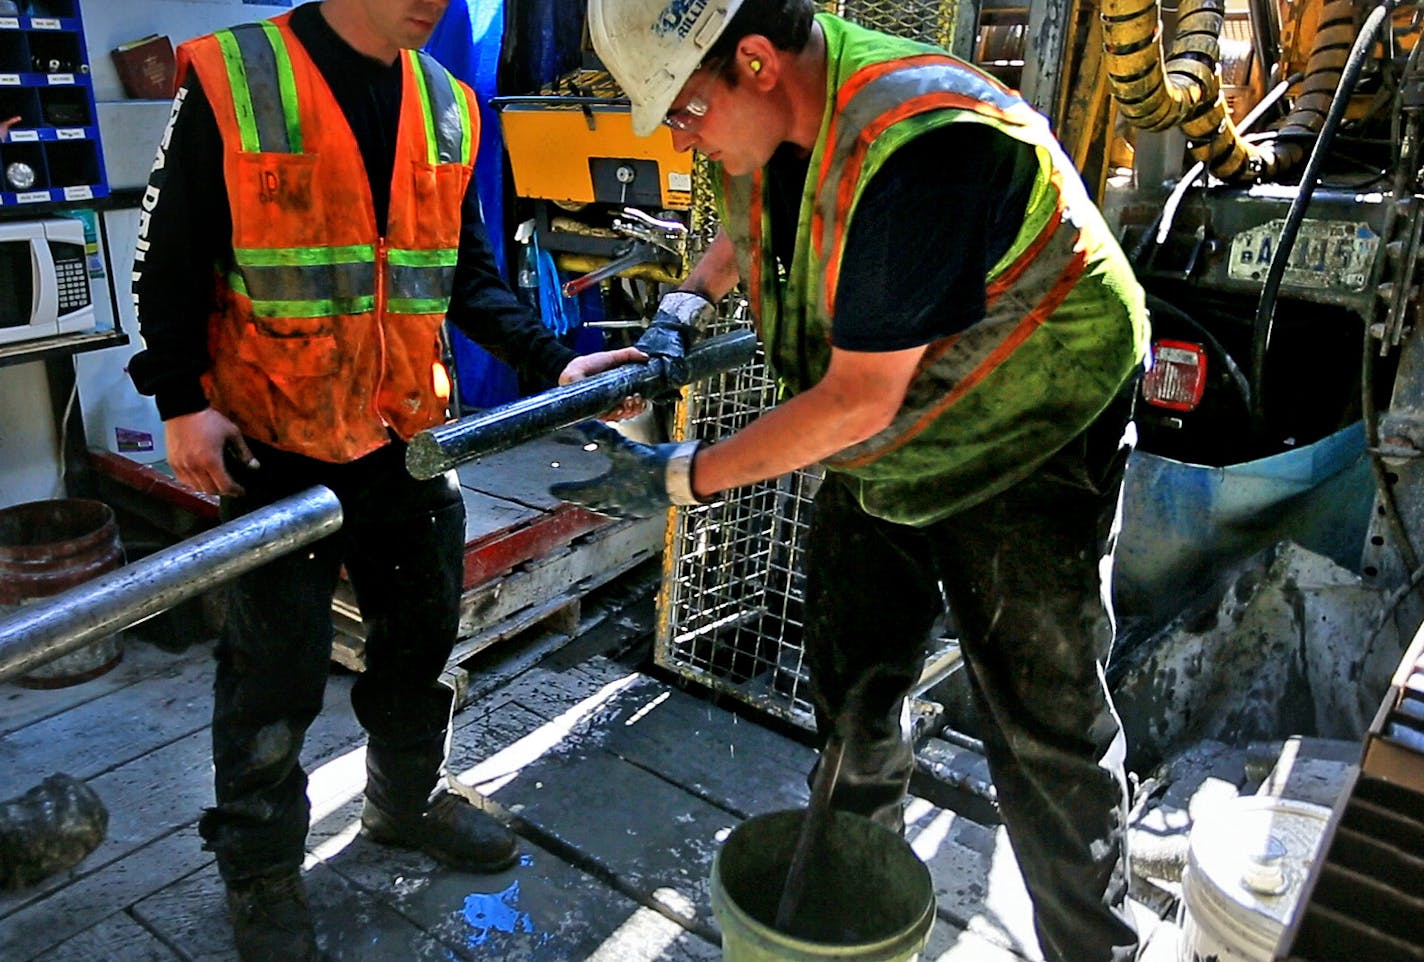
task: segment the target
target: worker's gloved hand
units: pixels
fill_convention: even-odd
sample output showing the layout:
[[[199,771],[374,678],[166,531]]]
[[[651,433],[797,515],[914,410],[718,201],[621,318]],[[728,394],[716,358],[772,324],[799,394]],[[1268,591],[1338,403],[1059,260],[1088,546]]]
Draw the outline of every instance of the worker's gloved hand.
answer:
[[[632,441],[600,422],[590,421],[579,424],[579,430],[600,446],[610,459],[606,472],[587,480],[555,483],[548,488],[553,497],[579,504],[600,513],[620,518],[644,518],[657,514],[673,504],[692,505],[703,503],[692,493],[691,476],[692,461],[701,441],[647,445]]]
[[[713,313],[713,304],[700,294],[686,291],[675,291],[663,297],[648,328],[634,346],[648,357],[662,358],[667,362],[670,374],[677,383],[686,381],[683,359],[695,341],[698,330],[698,320]]]

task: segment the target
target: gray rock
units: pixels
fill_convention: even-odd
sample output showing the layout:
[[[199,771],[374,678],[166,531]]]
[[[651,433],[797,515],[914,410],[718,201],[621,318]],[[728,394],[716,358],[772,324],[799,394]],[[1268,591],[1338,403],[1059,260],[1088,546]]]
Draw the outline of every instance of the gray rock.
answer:
[[[39,785],[16,797],[0,802],[0,890],[11,891],[32,885],[48,876],[76,865],[100,844],[105,836],[109,818],[107,810],[96,793],[82,781],[62,773],[50,776]]]

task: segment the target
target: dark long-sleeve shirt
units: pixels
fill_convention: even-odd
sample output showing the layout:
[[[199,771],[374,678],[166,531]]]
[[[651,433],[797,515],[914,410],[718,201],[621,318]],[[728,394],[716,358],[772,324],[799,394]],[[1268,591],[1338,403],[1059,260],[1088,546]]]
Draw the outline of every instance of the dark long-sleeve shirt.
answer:
[[[207,322],[215,303],[215,270],[225,272],[232,264],[232,224],[224,178],[222,141],[213,110],[195,75],[190,71],[179,93],[175,116],[153,172],[135,261],[134,296],[145,348],[130,361],[129,372],[140,393],[154,395],[160,415],[165,420],[207,407],[199,377],[212,363],[207,344]],[[555,339],[509,289],[500,276],[489,247],[473,178],[463,201],[459,251],[448,318],[463,333],[536,383],[552,384],[574,353]],[[402,86],[400,62],[388,65],[355,51],[329,27],[315,2],[294,9],[290,26],[333,92],[358,143],[368,176],[380,231],[384,234],[389,205]]]

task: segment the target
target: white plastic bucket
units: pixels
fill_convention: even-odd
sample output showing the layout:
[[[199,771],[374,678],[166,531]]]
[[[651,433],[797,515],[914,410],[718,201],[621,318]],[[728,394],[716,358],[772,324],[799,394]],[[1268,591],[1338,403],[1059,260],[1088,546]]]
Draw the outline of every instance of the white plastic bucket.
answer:
[[[1210,809],[1196,820],[1190,834],[1187,864],[1183,876],[1180,962],[1272,962],[1277,945],[1292,917],[1331,813],[1320,805],[1267,797],[1237,797]]]

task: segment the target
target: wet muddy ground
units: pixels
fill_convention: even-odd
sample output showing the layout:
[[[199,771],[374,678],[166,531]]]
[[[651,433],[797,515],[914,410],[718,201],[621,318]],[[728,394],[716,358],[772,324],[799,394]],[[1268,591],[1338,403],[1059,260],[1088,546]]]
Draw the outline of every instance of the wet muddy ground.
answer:
[[[712,861],[720,843],[740,821],[756,813],[804,805],[812,751],[801,740],[665,677],[648,663],[648,646],[625,630],[636,621],[617,613],[565,644],[532,649],[543,657],[502,658],[497,645],[471,673],[475,697],[456,717],[450,768],[522,837],[520,864],[498,875],[478,876],[447,869],[418,853],[381,849],[356,834],[364,773],[362,737],[349,706],[350,674],[333,673],[324,710],[306,740],[313,815],[305,874],[322,946],[335,961],[424,962],[485,959],[620,962],[716,960],[722,956],[708,892]],[[234,962],[216,867],[199,845],[195,820],[211,798],[208,721],[212,665],[209,643],[175,654],[132,640],[118,669],[99,679],[58,692],[0,688],[0,795],[10,798],[57,771],[84,779],[111,812],[107,837],[78,867],[18,892],[0,895],[0,959],[12,961]],[[931,869],[938,913],[924,958],[936,962],[1008,962],[1039,959],[1026,900],[1003,832],[915,799],[908,810],[909,841]],[[621,601],[650,620],[651,594],[646,575]],[[1172,925],[1161,925],[1148,957],[1171,959]]]

